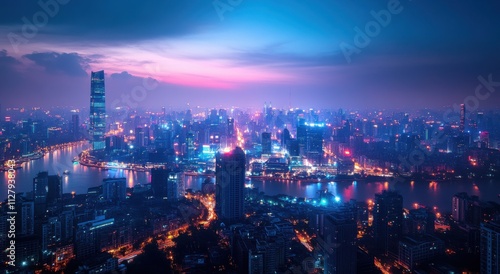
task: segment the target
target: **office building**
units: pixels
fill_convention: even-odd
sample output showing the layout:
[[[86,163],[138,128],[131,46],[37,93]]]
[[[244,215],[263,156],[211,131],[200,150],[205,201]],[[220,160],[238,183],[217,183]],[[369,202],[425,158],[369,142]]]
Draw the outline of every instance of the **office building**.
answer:
[[[237,147],[233,150],[226,153],[218,153],[216,157],[216,211],[220,219],[231,223],[243,218],[244,214],[244,194],[245,172],[245,167],[246,161],[244,152],[241,148]]]
[[[485,223],[481,223],[480,238],[480,267],[481,273],[490,274],[496,273],[500,273],[500,223],[496,221]]]
[[[171,169],[153,168],[151,171],[151,185],[153,192],[154,197],[160,199],[164,199],[168,200],[173,201],[177,200],[180,192],[179,189],[182,188],[182,173],[178,172]]]
[[[291,135],[289,130],[286,128],[285,128],[282,133],[281,138],[281,144],[282,148],[287,148],[288,150],[289,143],[291,139]]]
[[[465,104],[461,104],[460,107],[460,124],[459,128],[462,133],[465,131],[465,125],[466,113],[466,109]]]
[[[481,207],[480,202],[478,196],[468,196],[468,194],[464,192],[455,194],[452,198],[452,217],[456,222],[460,224],[477,225],[480,223],[482,218],[481,213]]]
[[[34,198],[35,204],[43,204],[56,202],[57,200],[61,199],[63,191],[62,188],[62,178],[58,175],[48,175],[48,172],[39,172],[37,176],[33,180],[33,188]]]
[[[106,240],[105,242],[107,232],[113,227],[114,223],[114,219],[105,219],[105,216],[98,216],[94,219],[89,221],[82,222],[77,224],[75,234],[75,255],[78,260],[84,260],[89,258],[99,253],[102,247],[106,246]]]
[[[399,248],[399,241],[402,235],[403,211],[403,198],[399,193],[391,191],[385,191],[375,195],[375,205],[373,211],[373,216],[374,236],[377,249],[380,253],[392,255],[397,255]]]
[[[100,71],[96,72],[91,72],[91,85],[90,108],[90,121],[89,128],[90,142],[93,150],[99,150],[105,148],[105,142],[104,137],[106,130],[106,119],[105,96],[105,90],[104,71]]]
[[[123,201],[126,199],[126,178],[107,178],[103,180],[102,188],[103,196],[105,200],[116,202]]]
[[[262,154],[270,155],[272,152],[272,148],[271,133],[267,132],[263,132],[261,135],[262,141]]]
[[[250,249],[248,253],[248,273],[251,274],[263,274],[264,272],[264,254],[254,250]]]
[[[398,260],[399,264],[403,266],[408,270],[413,272],[415,268],[423,265],[432,261],[439,261],[441,255],[444,255],[444,242],[436,237],[424,234],[418,236],[410,237],[406,237],[399,242],[399,251]]]
[[[404,220],[404,232],[405,234],[413,236],[425,234],[433,234],[435,227],[435,214],[431,211],[425,208],[420,208],[416,209],[412,209]]]
[[[327,214],[322,216],[322,226],[318,231],[318,238],[317,242],[319,255],[322,257],[323,265],[323,273],[327,274],[340,273],[356,273],[357,243],[356,244],[357,228],[356,221],[347,214],[340,212],[335,213]]]
[[[21,221],[17,223],[17,233],[20,235],[33,235],[34,233],[35,221],[34,216],[35,218],[35,205],[33,201],[26,200],[22,198],[18,198],[20,199],[16,199],[17,207],[21,209],[18,212],[18,216],[17,218]]]
[[[306,136],[306,154],[308,159],[314,163],[321,164],[323,156],[323,138],[325,127],[324,123],[308,123],[306,128],[307,132]]]
[[[228,138],[232,138],[236,137],[235,129],[235,125],[234,120],[233,118],[228,118],[227,123],[228,130],[227,132],[227,136]]]
[[[71,126],[71,132],[73,140],[79,140],[80,138],[80,131],[79,116],[78,114],[74,114],[72,115]]]
[[[188,132],[186,135],[186,152],[185,150],[186,155],[186,159],[191,160],[193,160],[195,157],[195,148],[196,150],[195,144],[195,140],[193,132]]]

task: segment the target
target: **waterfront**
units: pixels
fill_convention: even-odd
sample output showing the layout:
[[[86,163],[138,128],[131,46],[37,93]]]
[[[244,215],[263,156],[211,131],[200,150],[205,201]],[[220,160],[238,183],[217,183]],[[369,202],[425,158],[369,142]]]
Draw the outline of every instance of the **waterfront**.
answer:
[[[336,196],[340,196],[343,202],[352,199],[362,201],[373,199],[375,194],[387,189],[397,190],[404,196],[404,207],[411,207],[416,203],[429,206],[437,206],[443,212],[451,210],[451,197],[457,192],[466,192],[470,195],[477,195],[484,201],[498,201],[498,182],[488,181],[477,182],[469,181],[429,183],[417,182],[413,183],[407,182],[394,183],[390,182],[333,182],[309,183],[287,182],[252,180],[251,183],[260,190],[269,195],[284,194],[297,197],[313,198],[317,196],[317,192],[326,189]],[[145,184],[150,182],[150,172],[138,172],[127,170],[103,170],[71,163],[74,157],[89,146],[80,144],[50,152],[40,159],[30,161],[24,164],[22,169],[16,170],[16,193],[32,191],[33,179],[40,171],[47,171],[51,174],[63,174],[63,190],[66,193],[74,191],[78,194],[86,193],[88,188],[100,185],[104,178],[113,177],[127,177],[128,188],[138,184]],[[205,178],[199,177],[185,176],[185,189],[190,188],[194,190],[199,190]],[[6,198],[7,180],[7,171],[2,177],[0,196],[2,200]],[[64,175],[65,170],[69,170],[69,175]]]

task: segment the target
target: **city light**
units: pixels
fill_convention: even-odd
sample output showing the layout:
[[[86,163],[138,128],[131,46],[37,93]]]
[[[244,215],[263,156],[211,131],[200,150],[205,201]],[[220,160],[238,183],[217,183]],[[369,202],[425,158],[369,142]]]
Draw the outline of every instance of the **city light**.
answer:
[[[500,28],[497,4],[492,1],[467,1],[449,6],[423,1],[373,1],[367,6],[348,1],[268,1],[216,0],[198,6],[182,1],[65,2],[47,1],[2,1],[0,28],[4,38],[0,50],[0,170],[3,174],[1,211],[4,260],[1,268],[7,273],[341,273],[498,273],[500,228],[500,83],[499,60],[500,36],[484,31]]]

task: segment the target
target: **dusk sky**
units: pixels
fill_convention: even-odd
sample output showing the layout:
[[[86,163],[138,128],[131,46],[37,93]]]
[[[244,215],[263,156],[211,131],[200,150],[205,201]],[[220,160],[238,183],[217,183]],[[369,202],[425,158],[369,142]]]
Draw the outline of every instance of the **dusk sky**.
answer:
[[[0,12],[0,103],[2,107],[19,106],[62,106],[89,107],[90,71],[105,70],[108,107],[127,106],[123,96],[129,96],[133,106],[157,109],[162,106],[181,108],[188,106],[217,107],[259,107],[270,101],[278,107],[333,108],[411,108],[440,107],[463,103],[466,96],[474,96],[480,76],[500,83],[500,1],[423,1],[419,0],[385,1],[356,1],[226,0],[154,1],[40,0],[52,4],[44,8],[35,1],[2,1]],[[496,91],[486,100],[480,100],[480,109],[500,106],[500,91]],[[359,38],[355,28],[366,32],[366,26],[373,34],[369,41]],[[382,24],[376,22],[377,13]],[[351,50],[346,59],[346,48]]]

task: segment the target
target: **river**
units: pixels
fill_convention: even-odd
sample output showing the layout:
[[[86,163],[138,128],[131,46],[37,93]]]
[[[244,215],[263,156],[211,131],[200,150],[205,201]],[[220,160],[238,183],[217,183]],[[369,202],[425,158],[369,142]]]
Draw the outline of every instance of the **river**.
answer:
[[[460,192],[466,192],[470,195],[477,195],[484,201],[500,201],[497,195],[500,193],[500,182],[488,181],[477,182],[473,181],[443,182],[436,183],[406,182],[401,183],[387,182],[333,182],[309,183],[266,181],[251,180],[252,184],[269,195],[282,194],[298,197],[315,198],[320,190],[328,189],[332,194],[340,197],[343,202],[352,199],[363,201],[374,198],[375,194],[387,189],[396,190],[402,194],[405,207],[410,208],[416,203],[428,206],[437,207],[444,212],[451,211],[451,199],[454,194]],[[63,175],[63,192],[68,193],[73,191],[78,194],[86,193],[88,188],[100,185],[104,178],[115,177],[123,177],[127,178],[128,187],[132,187],[137,184],[145,184],[150,182],[150,173],[124,170],[109,170],[105,171],[72,163],[72,159],[89,146],[85,144],[81,144],[50,152],[42,158],[25,163],[22,169],[16,170],[16,193],[32,191],[33,185],[33,178],[41,171],[47,171],[51,174],[63,174],[64,170],[69,170],[69,175]],[[185,176],[185,189],[190,188],[194,190],[200,190],[204,177],[195,177]],[[3,201],[7,196],[7,171],[2,177],[0,197]]]

